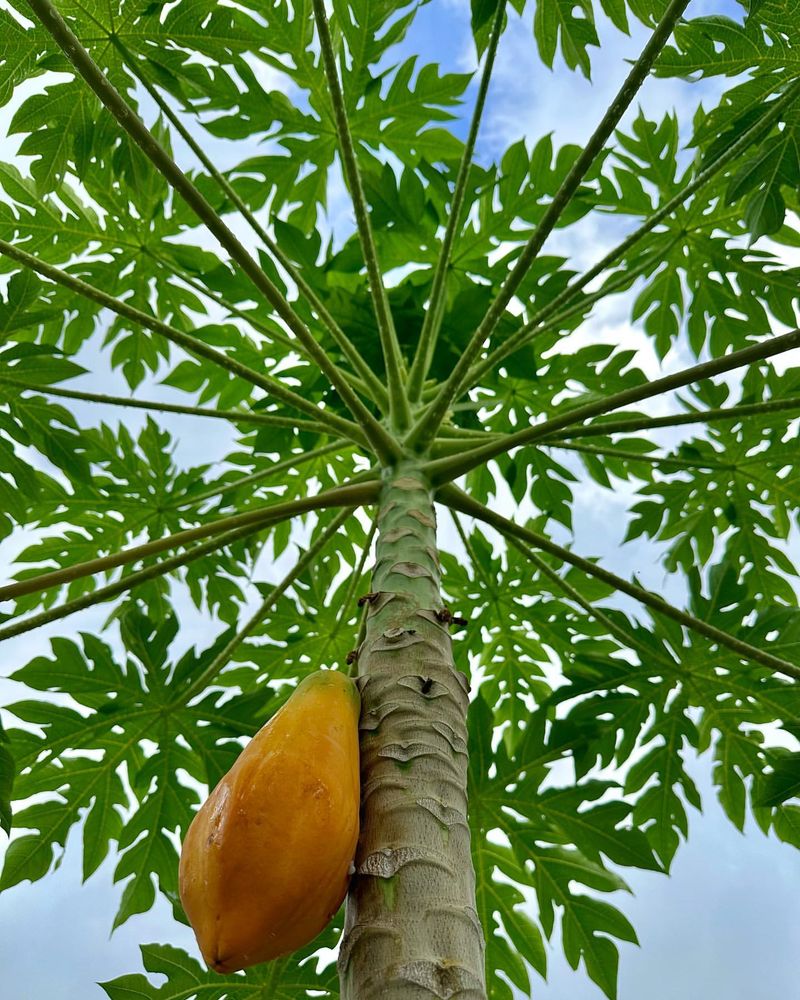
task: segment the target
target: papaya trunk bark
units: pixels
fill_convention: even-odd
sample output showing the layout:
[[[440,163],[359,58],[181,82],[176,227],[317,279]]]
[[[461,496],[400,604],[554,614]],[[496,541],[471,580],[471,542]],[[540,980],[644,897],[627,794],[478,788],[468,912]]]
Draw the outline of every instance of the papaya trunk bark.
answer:
[[[475,903],[475,882],[467,817],[467,732],[468,680],[456,669],[441,597],[432,487],[414,462],[400,463],[385,480],[380,499],[377,548],[365,638],[358,652],[359,685],[362,697],[361,732],[362,822],[339,962],[342,1000],[451,1000],[485,1000],[484,941]]]

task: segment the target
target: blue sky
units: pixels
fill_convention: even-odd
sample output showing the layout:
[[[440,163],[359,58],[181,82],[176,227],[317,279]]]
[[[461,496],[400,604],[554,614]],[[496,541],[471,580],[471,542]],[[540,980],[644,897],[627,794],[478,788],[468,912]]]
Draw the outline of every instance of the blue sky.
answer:
[[[692,765],[706,802],[704,814],[691,813],[691,842],[680,850],[670,879],[650,873],[627,875],[635,896],[617,901],[639,932],[642,947],[622,946],[619,1000],[784,1000],[796,995],[796,957],[800,952],[800,929],[793,916],[800,893],[800,859],[795,851],[761,835],[751,824],[743,837],[725,819],[711,792],[707,761]],[[114,860],[107,861],[86,885],[81,886],[79,838],[73,830],[60,870],[35,886],[22,885],[0,896],[0,962],[3,1000],[91,1000],[105,995],[92,983],[140,969],[138,943],[163,940],[196,951],[190,931],[174,923],[165,905],[131,920],[109,938],[120,889],[111,887]],[[629,40],[602,24],[603,50],[594,57],[594,83],[566,71],[559,59],[553,73],[537,62],[530,36],[530,14],[522,22],[515,17],[502,43],[478,156],[488,160],[521,136],[531,141],[552,130],[557,142],[584,142],[628,68],[626,61],[638,52],[645,34],[637,27]],[[663,592],[667,580],[653,547],[642,541],[621,547],[625,490],[612,495],[590,487],[577,498],[575,547],[578,551],[601,556],[623,576],[636,571],[648,585]],[[435,0],[423,10],[404,48],[424,61],[437,60],[448,70],[466,71],[475,67],[467,23],[468,0]],[[177,459],[183,466],[207,461],[210,455],[223,455],[230,440],[222,427],[177,416],[165,421],[178,440]],[[105,614],[94,610],[6,645],[1,673],[48,649],[47,636],[99,630]],[[570,970],[556,946],[551,949],[551,974],[548,984],[536,980],[533,994],[539,1000],[597,1000],[601,995],[583,973]],[[652,117],[674,108],[688,121],[701,92],[679,81],[648,81],[640,101]],[[645,340],[628,324],[624,307],[618,303],[601,310],[589,326],[588,336],[644,346]],[[583,265],[603,253],[608,235],[590,222],[581,239],[561,242],[557,248]],[[740,7],[731,1],[694,0],[689,13],[738,13]],[[203,643],[214,627],[187,609],[196,642]],[[339,225],[349,226],[349,210],[341,191],[332,209]],[[120,414],[75,406],[82,419],[118,419]],[[16,685],[0,682],[2,701],[21,697]],[[141,395],[179,398],[159,386],[148,386]],[[133,412],[124,418],[131,431],[142,424],[143,417]],[[705,104],[714,102],[717,84],[702,89]],[[0,564],[19,546],[0,544]],[[264,574],[276,579],[282,567],[264,567]],[[125,393],[120,379],[103,389]],[[666,359],[668,366],[679,366],[680,355]],[[458,546],[448,532],[444,544]],[[83,388],[98,388],[84,379]]]

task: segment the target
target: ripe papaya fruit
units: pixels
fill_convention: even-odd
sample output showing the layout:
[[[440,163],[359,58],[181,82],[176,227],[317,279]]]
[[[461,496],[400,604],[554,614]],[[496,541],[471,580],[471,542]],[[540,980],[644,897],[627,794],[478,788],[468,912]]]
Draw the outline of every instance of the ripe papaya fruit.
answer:
[[[229,973],[290,953],[312,940],[336,913],[345,895],[359,831],[360,784],[358,730],[360,699],[355,683],[337,671],[318,671],[304,679],[277,713],[256,734],[195,815],[182,845],[179,875],[180,898],[207,965],[218,972]]]

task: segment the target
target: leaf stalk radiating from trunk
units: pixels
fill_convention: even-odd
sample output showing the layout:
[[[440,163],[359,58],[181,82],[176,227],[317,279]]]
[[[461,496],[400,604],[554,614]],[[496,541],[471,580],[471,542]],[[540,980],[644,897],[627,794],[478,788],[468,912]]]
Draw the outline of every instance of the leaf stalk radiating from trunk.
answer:
[[[494,330],[550,234],[608,139],[634,98],[687,6],[690,0],[672,0],[664,14],[598,126],[587,142],[556,193],[514,266],[448,378],[429,407],[414,425],[407,437],[407,445],[423,450],[434,437],[473,362]]]
[[[473,499],[450,483],[439,492],[443,500],[454,509],[484,522],[507,537],[512,537],[531,545],[600,580],[644,605],[653,611],[673,620],[744,659],[796,680],[800,680],[800,666],[756,647],[672,605],[656,594],[628,581],[559,545],[539,533],[518,525]]]
[[[350,387],[349,383],[319,344],[286,298],[244,246],[144,124],[142,120],[114,87],[69,27],[60,12],[50,0],[28,0],[28,5],[68,58],[77,72],[158,171],[189,207],[236,263],[258,291],[265,296],[282,320],[325,374],[359,424],[379,457],[389,459],[397,456],[398,449],[394,439]]]

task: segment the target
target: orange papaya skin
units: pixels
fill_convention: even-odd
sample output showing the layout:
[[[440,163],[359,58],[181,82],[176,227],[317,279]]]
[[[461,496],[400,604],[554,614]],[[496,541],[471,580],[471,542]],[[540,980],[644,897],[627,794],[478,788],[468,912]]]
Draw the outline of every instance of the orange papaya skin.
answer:
[[[345,895],[359,832],[360,789],[358,727],[360,700],[354,681],[335,671],[319,671],[302,680],[288,700],[250,742],[195,815],[183,842],[179,875],[180,898],[207,965],[219,973],[229,973],[288,954],[313,940],[337,911]]]

